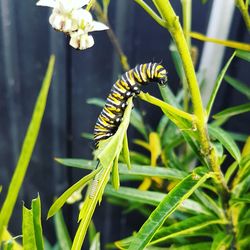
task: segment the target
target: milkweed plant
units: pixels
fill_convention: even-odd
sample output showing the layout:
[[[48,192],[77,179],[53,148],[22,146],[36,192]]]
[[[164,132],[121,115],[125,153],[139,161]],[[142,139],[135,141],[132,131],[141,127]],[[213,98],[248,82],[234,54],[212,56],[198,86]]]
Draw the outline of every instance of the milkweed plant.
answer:
[[[54,67],[55,57],[51,56],[49,64],[22,147],[19,159],[0,212],[0,241],[3,249],[81,249],[89,231],[90,249],[101,249],[101,244],[110,249],[147,250],[174,249],[182,250],[205,249],[250,249],[250,239],[249,235],[250,225],[250,139],[247,135],[225,130],[223,126],[232,117],[250,111],[250,102],[235,106],[230,106],[211,116],[211,112],[222,84],[229,84],[249,100],[250,90],[248,86],[227,74],[227,70],[233,60],[237,57],[246,63],[250,63],[250,45],[242,42],[219,39],[194,32],[191,28],[192,0],[182,0],[182,24],[169,0],[154,0],[150,1],[134,0],[156,23],[164,28],[166,35],[171,37],[170,51],[176,71],[183,87],[175,95],[168,84],[158,86],[162,98],[157,98],[145,92],[143,86],[138,93],[138,102],[147,102],[162,110],[162,115],[157,126],[152,128],[145,123],[143,113],[133,104],[134,96],[127,97],[121,121],[116,127],[116,131],[99,141],[97,149],[93,151],[94,160],[81,159],[55,158],[58,162],[66,166],[89,170],[89,174],[85,175],[57,198],[48,211],[48,218],[53,216],[58,240],[56,245],[52,246],[44,239],[41,220],[41,202],[39,196],[32,201],[30,210],[23,205],[22,233],[18,236],[12,236],[8,229],[8,224],[27,170],[39,131],[45,108]],[[94,39],[92,32],[105,30],[119,57],[123,71],[143,77],[146,71],[134,69],[130,70],[129,60],[126,56],[109,22],[108,15],[109,0],[96,1],[92,0],[40,0],[35,5],[48,7],[52,9],[49,22],[56,31],[65,33],[71,46],[84,56],[83,49],[94,49]],[[104,197],[112,204],[119,205],[128,211],[136,210],[144,216],[144,223],[138,225],[139,230],[113,242],[101,242],[102,232],[96,232],[92,219],[96,206],[100,206]],[[216,43],[231,48],[231,56],[218,74],[206,104],[202,99],[201,91],[206,83],[201,74],[195,70],[198,55],[197,50],[192,44],[191,38]],[[67,204],[79,205],[78,221],[73,221],[79,227],[71,240],[60,209]],[[246,0],[235,0],[235,6],[241,14],[247,30],[250,31],[250,19],[248,9],[250,2]],[[127,132],[129,126],[133,126],[138,132],[139,139],[128,137]],[[87,102],[102,107],[106,102],[100,99],[92,98]],[[144,149],[143,153],[128,149],[133,142]],[[85,133],[84,136],[93,139],[93,135]],[[131,79],[127,77],[124,84],[128,84]]]

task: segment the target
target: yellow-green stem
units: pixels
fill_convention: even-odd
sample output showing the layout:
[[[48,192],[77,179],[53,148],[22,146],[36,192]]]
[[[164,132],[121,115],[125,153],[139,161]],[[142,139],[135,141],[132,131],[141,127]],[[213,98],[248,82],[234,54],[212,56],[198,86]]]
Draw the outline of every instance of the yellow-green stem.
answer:
[[[197,122],[196,124],[200,139],[201,149],[202,152],[209,163],[210,166],[217,175],[218,177],[218,181],[222,184],[223,192],[227,192],[228,189],[219,165],[217,155],[215,149],[211,146],[207,130],[207,119],[203,109],[202,101],[198,84],[194,68],[188,46],[180,24],[178,16],[175,13],[169,1],[167,0],[152,0],[160,13],[162,17],[166,22],[166,27],[170,33],[176,45],[180,55],[187,80],[190,92],[193,105],[193,112],[197,118]]]
[[[235,0],[236,5],[240,11],[245,23],[248,30],[249,32],[250,30],[250,17],[248,11],[248,3],[245,4],[243,0]]]
[[[181,1],[182,5],[182,9],[183,23],[183,27],[184,35],[190,52],[191,50],[191,38],[189,34],[191,30],[192,4],[192,0],[183,0]],[[185,76],[183,76],[182,79],[183,79],[183,83],[184,95],[183,105],[184,111],[188,111],[189,107],[189,96],[187,82]]]

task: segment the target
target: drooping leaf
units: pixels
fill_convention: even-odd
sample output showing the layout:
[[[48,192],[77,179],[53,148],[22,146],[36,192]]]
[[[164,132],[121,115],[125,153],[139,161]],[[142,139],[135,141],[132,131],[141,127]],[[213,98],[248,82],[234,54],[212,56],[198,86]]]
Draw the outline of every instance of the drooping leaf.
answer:
[[[55,61],[55,57],[51,55],[50,59],[46,74],[43,81],[42,87],[38,96],[29,126],[25,136],[21,151],[15,171],[11,180],[10,186],[9,186],[7,195],[2,207],[0,214],[0,239],[2,238],[2,234],[5,227],[7,227],[15,205],[18,194],[22,184],[33,152],[40,128],[45,109],[49,89],[52,77],[54,66]]]
[[[132,164],[132,167],[129,171],[125,164],[119,164],[119,173],[122,175],[139,176],[150,177],[154,176],[156,177],[160,177],[164,179],[181,179],[186,176],[186,172],[185,171],[181,171],[177,169],[158,167],[144,166],[142,165]],[[66,166],[79,168],[82,169],[92,170],[96,167],[97,161],[85,160],[81,159],[63,158],[56,158],[57,161],[62,164]]]
[[[228,119],[233,116],[238,115],[243,113],[248,112],[250,111],[250,103],[245,103],[247,104],[239,105],[232,107],[226,109],[214,115],[213,116],[214,119]]]
[[[72,245],[72,241],[71,241],[69,233],[63,217],[63,215],[61,210],[58,210],[54,217],[54,221],[55,229],[57,237],[57,241],[61,249],[66,250],[70,250]]]
[[[178,208],[180,204],[192,194],[200,185],[206,181],[206,179],[210,177],[210,174],[207,173],[202,176],[198,175],[199,171],[198,170],[185,178],[170,191],[156,208],[152,213],[136,235],[133,240],[128,249],[130,250],[137,249],[137,250],[144,249],[148,244],[155,234],[156,232],[168,217]]]
[[[87,185],[90,180],[92,180],[95,175],[101,171],[101,168],[98,168],[86,176],[85,176],[82,178],[68,189],[58,198],[56,200],[50,208],[48,213],[47,218],[49,218],[59,211],[59,209],[64,205],[67,200],[74,192]]]
[[[224,78],[227,83],[228,83],[237,90],[244,95],[249,99],[250,99],[250,88],[237,79],[234,78],[228,75],[227,74]]]
[[[208,128],[209,133],[215,138],[221,142],[222,144],[232,156],[237,162],[240,162],[241,156],[238,146],[236,144],[227,132],[220,128],[219,127],[210,125]]]
[[[250,136],[249,136],[246,141],[242,151],[242,157],[244,157],[250,155]]]
[[[227,62],[226,64],[220,73],[217,78],[213,89],[210,97],[206,108],[208,118],[209,116],[213,105],[219,89],[225,74],[231,63],[236,54],[236,52],[234,52]]]

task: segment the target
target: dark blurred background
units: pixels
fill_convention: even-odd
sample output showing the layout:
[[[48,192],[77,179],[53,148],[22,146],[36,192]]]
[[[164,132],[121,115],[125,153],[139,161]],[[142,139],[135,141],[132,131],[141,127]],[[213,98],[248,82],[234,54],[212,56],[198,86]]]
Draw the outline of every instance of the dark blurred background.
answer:
[[[93,146],[92,142],[81,137],[82,132],[92,133],[100,108],[85,103],[87,99],[93,97],[106,98],[112,85],[122,71],[118,58],[105,32],[98,32],[94,34],[95,44],[93,48],[83,51],[76,51],[68,45],[68,38],[63,34],[55,31],[49,26],[48,19],[51,9],[36,6],[33,0],[22,1],[8,0],[0,0],[0,137],[0,183],[3,187],[0,199],[0,205],[2,203],[20,152],[21,146],[43,78],[49,58],[52,53],[56,55],[56,66],[45,114],[36,146],[15,211],[10,223],[10,231],[15,235],[21,234],[21,212],[22,200],[28,207],[39,191],[41,197],[43,212],[43,223],[45,235],[52,242],[56,241],[53,226],[53,220],[45,221],[46,215],[54,197],[59,194],[71,184],[87,173],[86,172],[69,169],[54,162],[53,157],[73,157],[91,159]],[[110,5],[109,12],[110,22],[132,67],[139,63],[150,62],[160,62],[168,68],[169,84],[175,93],[181,87],[169,51],[170,37],[167,31],[162,28],[133,1],[113,0]],[[134,224],[140,225],[138,215],[129,216],[125,215],[117,208],[103,202],[95,214],[94,219],[97,229],[103,232],[101,236],[103,242],[109,242],[125,236],[133,229],[137,229]],[[213,113],[226,107],[245,103],[247,100],[229,85],[224,83],[217,98]],[[209,15],[213,1],[209,1],[204,5],[199,1],[194,1],[192,27],[194,31],[206,33]],[[235,10],[229,38],[237,41],[249,42],[249,37],[239,11]],[[249,64],[236,58],[229,68],[228,74],[241,80],[249,85]],[[227,130],[249,133],[249,115],[241,115],[241,119],[233,118],[224,126]],[[63,211],[72,235],[76,231],[78,207],[68,207]],[[157,108],[141,103],[142,109],[147,109],[146,120],[154,128],[158,122],[161,113]],[[180,1],[172,1],[175,10],[181,17],[181,8]],[[232,53],[233,49],[226,49],[223,65]],[[193,40],[193,44],[197,46],[201,54],[203,43]],[[160,96],[158,88],[151,88],[150,93],[156,96]],[[130,127],[130,135],[134,139],[134,132]]]

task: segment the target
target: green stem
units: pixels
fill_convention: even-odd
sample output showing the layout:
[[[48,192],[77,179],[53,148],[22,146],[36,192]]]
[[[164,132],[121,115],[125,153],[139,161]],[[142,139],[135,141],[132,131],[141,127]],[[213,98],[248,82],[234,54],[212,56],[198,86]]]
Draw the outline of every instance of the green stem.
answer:
[[[191,28],[191,23],[192,17],[191,19],[192,9],[192,0],[183,0],[181,1],[182,5],[182,9],[183,23],[183,28],[184,34],[189,50],[190,52],[191,50],[191,38],[189,34],[190,34]],[[187,82],[187,81],[184,75],[182,78],[183,80],[183,85],[184,93],[183,106],[185,111],[188,111],[189,107],[189,96]]]
[[[215,150],[211,145],[207,130],[207,119],[203,109],[202,101],[200,92],[194,68],[188,46],[180,24],[178,16],[175,13],[169,1],[167,0],[152,0],[160,13],[162,17],[166,22],[166,28],[170,33],[173,39],[176,44],[178,50],[182,61],[184,70],[187,80],[191,96],[193,107],[193,111],[196,117],[196,125],[200,140],[201,148],[202,153],[209,163],[210,166],[217,175],[219,183],[220,183],[221,193],[227,193],[228,189],[219,165],[218,158]]]
[[[165,21],[156,14],[143,0],[133,0],[142,7],[156,22],[163,27],[165,27],[166,26]]]
[[[249,32],[250,30],[250,17],[248,11],[248,3],[246,0],[246,5],[243,0],[236,0],[235,3],[239,10],[240,11],[245,23],[248,30]]]

